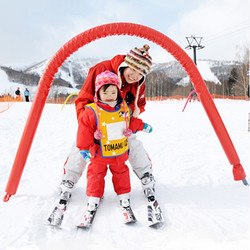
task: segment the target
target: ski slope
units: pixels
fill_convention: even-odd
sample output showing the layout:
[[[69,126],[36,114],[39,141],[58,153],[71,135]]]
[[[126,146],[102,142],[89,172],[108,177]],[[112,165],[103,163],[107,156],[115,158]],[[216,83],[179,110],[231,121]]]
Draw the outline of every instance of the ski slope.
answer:
[[[149,249],[160,250],[229,250],[248,249],[250,244],[249,215],[249,186],[244,186],[241,181],[237,182],[233,181],[232,167],[228,161],[200,102],[190,102],[183,113],[184,100],[169,100],[162,102],[147,102],[146,111],[140,116],[146,122],[152,125],[154,129],[152,134],[138,133],[138,137],[143,141],[153,163],[154,175],[157,182],[156,187],[157,197],[163,211],[166,223],[163,228],[156,230],[148,227],[146,202],[139,181],[131,170],[131,204],[138,222],[134,225],[124,225],[116,196],[113,190],[110,171],[107,176],[104,199],[99,208],[92,228],[88,231],[77,231],[75,227],[86,207],[86,170],[76,186],[63,221],[62,230],[55,230],[46,224],[46,220],[58,200],[58,188],[61,178],[62,168],[76,135],[77,123],[73,105],[67,105],[61,110],[62,105],[46,104],[36,133],[17,193],[6,203],[0,201],[0,249],[9,250],[19,249],[46,250],[82,249],[123,250],[145,250]],[[14,103],[10,109],[0,114],[0,196],[4,197],[5,189],[30,108],[32,103]],[[249,156],[250,136],[247,125],[249,102],[236,100],[215,100],[216,105],[232,140],[247,175],[250,176],[250,160]]]

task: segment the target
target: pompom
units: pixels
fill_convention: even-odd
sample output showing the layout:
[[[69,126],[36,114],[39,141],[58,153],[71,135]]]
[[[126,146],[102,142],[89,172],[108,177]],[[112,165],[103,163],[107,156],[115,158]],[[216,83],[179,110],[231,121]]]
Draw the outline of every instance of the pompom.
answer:
[[[98,140],[100,140],[102,137],[102,132],[101,131],[97,129],[94,133],[94,138]]]
[[[132,130],[130,129],[126,129],[127,130],[124,130],[123,134],[125,135],[123,136],[130,137],[132,134]]]
[[[146,44],[143,46],[143,49],[147,52],[150,48],[150,46]]]

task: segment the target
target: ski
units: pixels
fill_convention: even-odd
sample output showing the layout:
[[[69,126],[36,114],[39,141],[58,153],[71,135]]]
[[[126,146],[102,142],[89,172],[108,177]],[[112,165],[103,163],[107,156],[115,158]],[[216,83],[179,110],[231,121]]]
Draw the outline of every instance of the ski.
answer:
[[[120,205],[122,212],[125,225],[126,224],[135,223],[136,221],[135,215],[134,214],[130,205],[130,200],[128,199],[123,199],[125,200],[120,200]]]
[[[60,227],[62,223],[67,206],[67,204],[62,204],[58,203],[60,204],[56,205],[49,217],[48,219],[49,225],[57,227]]]
[[[93,202],[93,201],[87,204],[87,208],[82,217],[81,221],[76,227],[80,229],[90,229],[94,220],[97,210],[104,197],[101,197],[99,201],[95,202]]]
[[[83,215],[83,219],[81,223],[78,226],[77,224],[77,228],[84,229],[90,229],[92,225],[97,209],[96,210],[90,211],[86,210]]]
[[[54,208],[48,219],[49,225],[60,228],[61,225],[64,217],[64,214],[67,208],[67,206],[69,202],[71,195],[69,192],[65,192],[61,194],[60,199],[58,203]]]
[[[125,225],[126,224],[135,223],[137,221],[133,212],[130,206],[126,206],[128,207],[122,207],[122,212],[124,220]]]
[[[164,222],[164,220],[162,212],[158,202],[157,201],[154,196],[150,196],[152,197],[148,197],[148,203],[147,207],[148,211],[148,218],[149,226],[152,227],[157,228],[162,226]]]

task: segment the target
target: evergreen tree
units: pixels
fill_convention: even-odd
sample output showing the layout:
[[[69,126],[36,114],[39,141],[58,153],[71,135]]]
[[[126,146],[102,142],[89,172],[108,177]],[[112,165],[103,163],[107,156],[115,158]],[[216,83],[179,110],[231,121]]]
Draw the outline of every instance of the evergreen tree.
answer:
[[[233,96],[234,95],[233,90],[233,88],[237,82],[238,76],[237,68],[234,67],[231,71],[228,81],[228,91],[229,95]]]

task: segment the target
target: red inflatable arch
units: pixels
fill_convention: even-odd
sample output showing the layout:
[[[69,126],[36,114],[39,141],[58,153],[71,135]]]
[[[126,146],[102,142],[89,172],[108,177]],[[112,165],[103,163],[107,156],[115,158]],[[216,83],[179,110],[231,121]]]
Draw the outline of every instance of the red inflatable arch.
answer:
[[[56,52],[47,65],[43,74],[41,77],[33,103],[26,123],[12,169],[6,188],[6,194],[3,201],[8,201],[11,195],[15,194],[23,171],[34,136],[44,107],[53,79],[59,68],[70,55],[85,45],[95,40],[109,36],[120,35],[125,35],[141,37],[153,42],[159,45],[175,57],[183,67],[189,76],[191,81],[206,112],[226,154],[231,165],[233,165],[234,180],[243,180],[244,184],[247,183],[245,173],[235,149],[216,107],[204,82],[199,72],[191,58],[186,53],[186,52],[167,36],[151,28],[145,26],[132,23],[112,23],[95,27],[79,34],[70,40]]]

